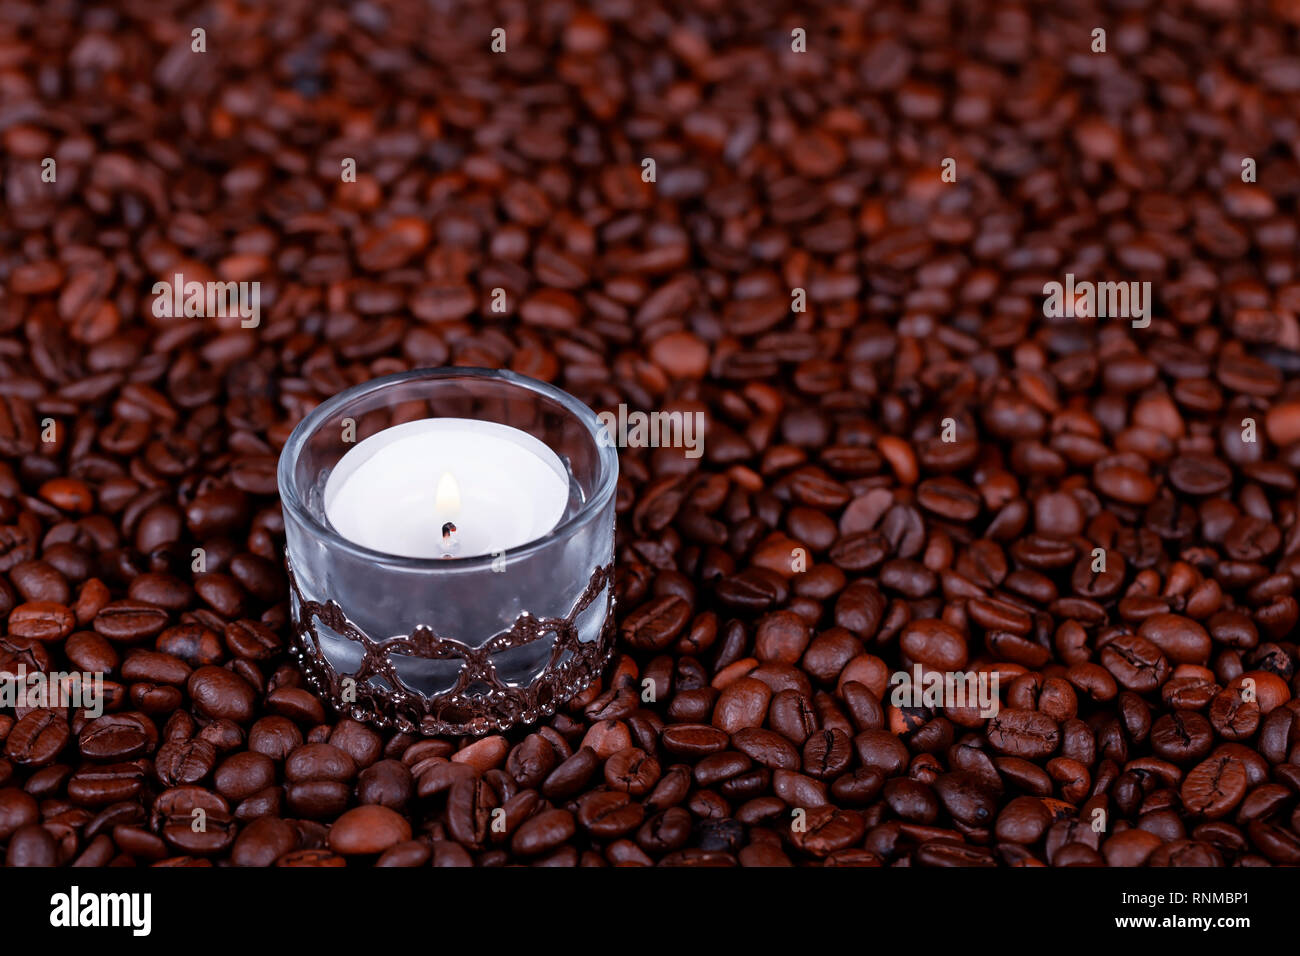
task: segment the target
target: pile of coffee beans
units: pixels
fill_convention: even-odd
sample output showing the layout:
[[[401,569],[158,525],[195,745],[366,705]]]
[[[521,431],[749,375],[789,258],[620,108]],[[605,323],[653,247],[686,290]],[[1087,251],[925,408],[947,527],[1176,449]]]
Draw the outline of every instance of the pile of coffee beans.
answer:
[[[1300,7],[1285,2],[1024,3],[666,3],[659,0],[308,3],[55,3],[13,0],[0,28],[0,672],[103,674],[107,710],[20,706],[0,710],[0,855],[8,865],[1260,865],[1300,863],[1300,714],[1295,595],[1300,568],[1300,277],[1298,266]],[[294,423],[339,389],[394,371],[436,365],[503,367],[552,382],[600,409],[702,413],[708,425],[700,458],[681,448],[623,448],[618,500],[618,653],[601,683],[545,723],[475,740],[384,734],[325,710],[286,659],[287,594],[274,466]],[[1045,315],[1044,286],[1067,280],[1150,284],[1151,320]],[[259,317],[159,317],[154,283],[260,282]],[[996,675],[1000,708],[895,699],[895,673]]]

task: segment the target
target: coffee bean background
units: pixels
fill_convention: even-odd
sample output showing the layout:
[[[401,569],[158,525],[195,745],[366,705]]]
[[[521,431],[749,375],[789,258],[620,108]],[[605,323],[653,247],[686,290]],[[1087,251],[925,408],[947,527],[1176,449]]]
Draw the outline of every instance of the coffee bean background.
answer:
[[[1300,11],[1287,2],[1107,4],[514,2],[14,3],[0,26],[0,669],[102,671],[111,701],[103,717],[43,709],[0,712],[0,847],[8,865],[1055,865],[1275,865],[1300,863],[1300,752],[1295,593],[1300,564],[1300,283],[1296,262],[1300,156]],[[547,723],[477,740],[384,735],[326,711],[286,660],[286,589],[274,464],[291,428],[312,407],[347,386],[402,369],[443,364],[507,368],[556,383],[596,407],[706,414],[704,457],[666,449],[624,449],[618,499],[619,653],[601,683]],[[1154,320],[1043,318],[1043,284],[1070,273],[1085,281],[1151,281]],[[893,707],[889,675],[913,667],[998,672],[1002,711]],[[180,271],[188,280],[260,281],[262,320],[153,317],[151,287]],[[493,28],[507,29],[507,53],[489,52]]]

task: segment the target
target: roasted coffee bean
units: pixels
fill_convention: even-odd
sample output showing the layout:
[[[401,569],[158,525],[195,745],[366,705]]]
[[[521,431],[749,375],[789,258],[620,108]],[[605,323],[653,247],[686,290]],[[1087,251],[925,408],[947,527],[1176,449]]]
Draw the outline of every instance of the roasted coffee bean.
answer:
[[[524,822],[515,833],[511,841],[511,849],[522,856],[531,857],[552,849],[571,838],[576,831],[576,824],[572,813],[563,809],[550,809],[542,812]]]
[[[381,805],[396,810],[404,810],[414,793],[414,782],[410,771],[398,761],[390,760],[381,760],[364,769],[358,778],[357,789],[357,796],[360,803]]]
[[[1138,634],[1156,645],[1173,663],[1204,664],[1208,661],[1211,645],[1209,635],[1198,623],[1188,618],[1173,614],[1158,614],[1144,620]]]
[[[300,724],[317,724],[325,721],[325,711],[319,700],[308,691],[297,687],[277,687],[266,695],[265,701],[267,709],[275,713],[289,718]]]
[[[807,624],[796,615],[789,612],[778,612],[767,616],[758,624],[755,640],[756,654],[760,660],[775,661],[792,664],[799,660],[810,640],[810,630]]]
[[[190,740],[174,740],[166,742],[159,750],[155,758],[155,772],[160,782],[167,787],[171,787],[197,783],[203,780],[211,772],[216,760],[216,749],[211,743],[200,738]]]
[[[90,807],[101,806],[132,799],[142,791],[145,775],[144,769],[136,763],[116,763],[99,766],[87,765],[82,767],[69,778],[67,785],[68,796],[73,802]]]
[[[617,752],[610,756],[605,764],[604,771],[606,783],[614,790],[625,792],[635,797],[643,796],[651,790],[660,777],[660,765],[656,759],[638,748],[631,747]]]
[[[6,840],[21,827],[39,822],[40,817],[39,807],[35,798],[22,790],[10,786],[0,790],[0,840]]]
[[[787,738],[773,731],[757,728],[747,728],[736,732],[732,737],[732,742],[737,749],[756,763],[774,769],[797,770],[801,765],[801,753]],[[666,728],[664,737],[667,738],[667,731],[672,728]]]
[[[137,714],[102,715],[86,724],[78,735],[78,748],[82,755],[91,760],[108,761],[120,761],[132,759],[148,752],[158,743],[157,731],[147,717]]]
[[[1300,864],[1300,840],[1292,830],[1260,820],[1255,820],[1250,823],[1247,829],[1251,844],[1266,858],[1276,864],[1290,866]]]
[[[885,778],[880,771],[870,768],[859,768],[835,779],[830,789],[835,801],[854,806],[869,804],[882,789]]]
[[[267,660],[274,656],[282,645],[280,638],[270,627],[257,621],[242,620],[228,623],[224,630],[224,639],[227,647],[233,655],[256,660]]]
[[[1234,757],[1225,755],[1207,759],[1189,771],[1180,788],[1180,797],[1185,808],[1191,813],[1214,819],[1223,817],[1236,807],[1247,794],[1247,772],[1242,762]]]
[[[895,734],[882,730],[868,730],[862,732],[852,740],[859,759],[864,766],[877,771],[886,777],[894,776],[902,772],[906,767],[909,757],[906,745]]]
[[[234,753],[219,764],[215,772],[214,783],[218,793],[232,801],[242,801],[274,784],[276,777],[275,766],[272,760],[263,754],[251,751]]]
[[[638,830],[635,838],[638,845],[647,852],[658,855],[673,851],[685,845],[690,836],[692,823],[690,813],[682,807],[671,807],[646,820]]]
[[[1166,843],[1156,849],[1148,859],[1147,865],[1153,867],[1215,867],[1224,865],[1222,858],[1212,846],[1192,840],[1178,839]]]
[[[645,651],[658,651],[667,648],[677,637],[689,621],[690,608],[687,602],[676,596],[665,596],[654,600],[629,616],[623,626],[623,637],[632,647]]]
[[[192,795],[184,801],[189,808],[178,806],[154,811],[162,815],[162,835],[167,844],[185,853],[200,856],[220,854],[229,850],[236,837],[235,825],[224,802],[219,796],[198,788],[193,788]],[[197,828],[193,826],[195,808],[203,809],[204,826]],[[158,804],[165,804],[161,796]]]
[[[807,697],[794,690],[783,690],[773,696],[769,719],[772,728],[800,747],[807,738],[818,727],[816,713]]]
[[[1000,811],[996,820],[995,831],[999,840],[1026,845],[1037,843],[1052,822],[1052,813],[1040,798],[1030,796],[1018,796],[1009,801]]]
[[[642,805],[633,801],[629,795],[616,791],[596,791],[586,795],[579,800],[578,823],[597,839],[613,839],[623,836],[638,827],[644,818],[645,811]]]
[[[17,606],[9,614],[8,626],[11,637],[48,641],[60,640],[71,633],[76,624],[76,618],[72,610],[62,604],[50,601],[34,601]]]
[[[270,716],[261,718],[249,729],[248,744],[250,750],[267,756],[276,761],[282,761],[303,744],[302,732],[289,719],[282,717]]]
[[[285,785],[285,793],[288,807],[294,814],[313,820],[326,820],[337,816],[347,807],[351,796],[351,787],[346,783],[337,780],[322,779],[318,780],[292,781]]]
[[[816,778],[825,780],[837,777],[849,768],[854,748],[847,732],[838,729],[816,731],[805,742],[802,749],[802,764],[804,772]]]
[[[965,665],[967,658],[966,640],[957,629],[942,621],[932,619],[913,622],[903,629],[899,646],[910,659],[941,670],[957,670]]]
[[[696,758],[719,752],[727,748],[730,737],[726,732],[705,724],[688,724],[680,723],[666,726],[661,736],[661,745],[670,753],[681,757]]]
[[[55,839],[46,827],[34,823],[20,827],[10,836],[5,861],[6,866],[15,867],[51,867],[57,865],[59,854]]]
[[[84,672],[110,674],[117,670],[120,660],[118,653],[107,640],[92,632],[78,631],[69,636],[64,645],[64,652],[73,664]]]
[[[92,622],[95,632],[112,641],[125,644],[136,644],[158,635],[169,624],[166,610],[139,601],[121,600],[112,602],[99,611]]]
[[[70,738],[70,728],[64,719],[51,710],[39,709],[30,711],[18,720],[9,732],[5,740],[4,754],[8,759],[21,766],[36,767],[47,766],[57,758]]]
[[[543,794],[549,799],[556,800],[573,796],[582,790],[595,772],[600,763],[600,759],[592,749],[584,746],[556,767],[544,780],[541,789]]]
[[[1004,708],[990,722],[988,728],[988,741],[999,751],[1008,755],[1033,759],[1042,758],[1055,752],[1060,743],[1061,735],[1057,723],[1045,714],[1033,711]]]
[[[232,721],[224,718],[219,718],[209,722],[198,731],[198,736],[212,744],[219,753],[226,753],[243,745],[244,739],[244,734],[241,728]]]
[[[736,751],[726,751],[708,756],[695,765],[693,772],[696,782],[702,787],[715,787],[744,773],[750,769],[751,761],[743,754]]]
[[[1174,763],[1192,762],[1204,758],[1210,751],[1214,738],[1213,729],[1207,719],[1194,711],[1176,711],[1163,715],[1152,724],[1150,735],[1151,746],[1156,755]]]
[[[169,654],[139,649],[133,649],[127,653],[121,668],[122,677],[127,680],[160,684],[184,685],[192,671],[184,661]]]
[[[938,816],[939,804],[930,787],[918,781],[901,777],[887,780],[884,786],[883,795],[885,804],[895,816],[911,823],[926,825],[934,823]]]
[[[1120,635],[1105,645],[1101,652],[1101,663],[1120,685],[1138,693],[1149,693],[1164,684],[1170,674],[1169,664],[1161,650],[1151,641],[1136,636]]]
[[[379,867],[418,867],[427,865],[432,855],[430,848],[427,843],[421,840],[409,840],[394,845],[381,854],[375,865]]]
[[[773,691],[766,683],[751,677],[742,677],[726,687],[719,696],[713,714],[713,725],[728,733],[734,733],[745,728],[759,726],[763,723]]]
[[[342,855],[375,855],[411,838],[411,826],[403,816],[389,808],[373,804],[353,808],[338,818],[330,828],[329,837],[329,847]]]
[[[817,858],[825,857],[836,851],[846,849],[860,842],[867,828],[861,814],[856,811],[824,806],[809,808],[805,827],[791,833],[792,843],[801,851]]]
[[[322,780],[337,781],[351,780],[356,774],[356,763],[346,751],[327,743],[314,742],[305,744],[295,749],[287,758],[284,771],[286,779],[293,782]]]
[[[238,723],[247,722],[253,717],[256,693],[254,688],[238,675],[224,668],[208,665],[195,670],[188,678],[187,690],[200,714],[209,718],[227,718]]]
[[[262,817],[251,822],[239,833],[232,848],[231,859],[236,866],[270,866],[295,848],[297,841],[297,834],[292,825],[285,821],[274,817]]]
[[[946,811],[957,821],[970,827],[984,827],[993,822],[997,811],[997,801],[995,796],[977,776],[964,771],[940,775],[934,783],[934,790]]]
[[[196,623],[183,623],[166,629],[158,636],[155,646],[158,651],[175,656],[195,668],[218,663],[223,657],[220,638],[215,631]]]

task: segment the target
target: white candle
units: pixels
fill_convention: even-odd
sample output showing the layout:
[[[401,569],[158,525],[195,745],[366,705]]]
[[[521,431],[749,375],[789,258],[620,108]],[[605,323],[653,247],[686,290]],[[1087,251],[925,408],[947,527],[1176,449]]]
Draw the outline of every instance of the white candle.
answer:
[[[327,518],[341,535],[372,550],[414,558],[465,557],[499,553],[543,536],[558,524],[568,503],[568,473],[554,452],[534,436],[501,423],[455,418],[435,418],[408,422],[383,430],[359,443],[344,455],[327,480],[322,500]]]

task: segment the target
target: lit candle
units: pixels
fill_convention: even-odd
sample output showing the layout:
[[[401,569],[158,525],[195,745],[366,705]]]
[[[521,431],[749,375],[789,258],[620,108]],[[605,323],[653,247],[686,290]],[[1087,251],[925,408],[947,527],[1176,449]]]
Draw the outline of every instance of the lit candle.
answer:
[[[548,534],[563,517],[570,494],[566,469],[550,447],[526,432],[494,422],[456,418],[433,418],[399,424],[368,437],[346,453],[327,479],[323,496],[325,514],[339,534],[371,550],[413,558],[458,558],[500,553]]]

